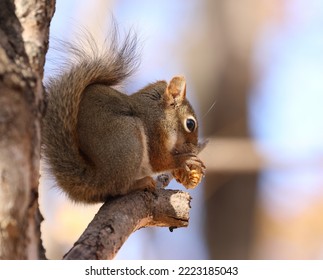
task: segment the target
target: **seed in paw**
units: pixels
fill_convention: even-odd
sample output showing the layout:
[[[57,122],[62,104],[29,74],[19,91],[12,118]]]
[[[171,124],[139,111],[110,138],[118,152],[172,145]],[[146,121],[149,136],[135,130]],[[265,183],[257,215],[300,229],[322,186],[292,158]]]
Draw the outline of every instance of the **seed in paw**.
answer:
[[[188,189],[192,189],[196,187],[201,181],[203,177],[203,172],[200,167],[196,166],[189,166],[189,171],[188,171],[184,169],[177,169],[172,172],[174,177],[177,181],[177,182],[181,183],[184,187]]]

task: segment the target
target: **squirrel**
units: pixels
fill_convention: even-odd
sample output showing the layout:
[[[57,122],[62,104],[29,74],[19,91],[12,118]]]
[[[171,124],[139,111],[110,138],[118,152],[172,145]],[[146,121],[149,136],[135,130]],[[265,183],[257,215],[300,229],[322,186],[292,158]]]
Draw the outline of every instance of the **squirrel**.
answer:
[[[50,77],[45,87],[47,94],[47,108],[43,123],[42,153],[59,187],[63,189],[72,201],[90,203],[103,202],[110,197],[126,194],[135,190],[156,189],[156,182],[152,176],[170,171],[176,179],[188,188],[194,188],[205,174],[205,166],[197,155],[204,145],[198,142],[198,122],[192,106],[186,98],[186,82],[184,76],[175,76],[169,82],[159,81],[148,85],[134,94],[127,95],[114,88],[132,74],[138,63],[138,57],[136,49],[137,41],[136,36],[129,33],[121,44],[115,31],[109,44],[102,47],[97,44],[90,35],[79,44],[64,42],[64,52],[68,52],[69,60],[64,62],[65,69],[56,76]]]

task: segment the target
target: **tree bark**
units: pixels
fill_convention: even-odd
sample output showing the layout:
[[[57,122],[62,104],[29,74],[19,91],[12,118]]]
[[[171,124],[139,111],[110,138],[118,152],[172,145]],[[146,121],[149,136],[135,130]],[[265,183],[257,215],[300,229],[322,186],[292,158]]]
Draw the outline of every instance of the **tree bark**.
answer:
[[[33,0],[25,1],[1,0],[0,5],[0,147],[0,259],[39,259],[44,257],[40,235],[40,225],[41,217],[38,206],[38,188],[40,153],[40,128],[41,118],[44,111],[43,100],[43,89],[42,85],[43,69],[48,43],[49,23],[54,11],[54,1],[39,1]]]

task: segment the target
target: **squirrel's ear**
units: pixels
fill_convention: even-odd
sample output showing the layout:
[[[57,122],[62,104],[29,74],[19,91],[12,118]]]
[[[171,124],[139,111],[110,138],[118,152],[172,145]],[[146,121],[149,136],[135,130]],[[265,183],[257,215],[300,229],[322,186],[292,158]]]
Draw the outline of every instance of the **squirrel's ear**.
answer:
[[[176,76],[171,79],[171,80],[167,86],[165,93],[165,97],[166,101],[169,105],[173,105],[176,106],[180,105],[185,98],[186,96],[186,82],[184,77],[182,76]]]

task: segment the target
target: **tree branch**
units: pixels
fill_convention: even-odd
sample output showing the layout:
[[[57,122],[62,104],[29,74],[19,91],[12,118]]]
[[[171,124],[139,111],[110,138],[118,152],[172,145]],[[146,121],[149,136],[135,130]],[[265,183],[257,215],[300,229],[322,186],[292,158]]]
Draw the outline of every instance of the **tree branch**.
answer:
[[[103,205],[87,228],[72,248],[64,257],[64,259],[113,259],[130,234],[141,228],[151,226],[155,226],[175,228],[188,226],[191,196],[185,192],[174,190],[157,189],[155,192],[143,191],[131,193],[125,196],[119,197],[109,200]]]

